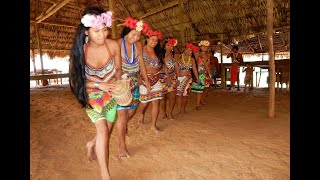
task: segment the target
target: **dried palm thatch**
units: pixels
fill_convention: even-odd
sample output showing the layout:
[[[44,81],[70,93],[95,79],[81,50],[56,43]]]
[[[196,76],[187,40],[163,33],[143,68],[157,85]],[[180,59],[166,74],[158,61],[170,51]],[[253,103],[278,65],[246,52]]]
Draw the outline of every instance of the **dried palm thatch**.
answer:
[[[192,42],[197,43],[202,40],[206,39],[212,43],[212,47],[216,52],[220,52],[220,44],[223,43],[222,54],[228,53],[232,45],[237,42],[239,46],[239,51],[243,53],[254,53],[267,52],[266,37],[266,21],[267,17],[266,0],[112,0],[115,4],[115,12],[117,28],[116,38],[120,37],[124,19],[129,16],[143,19],[148,22],[153,29],[161,31],[165,37],[173,36],[179,40],[180,47],[182,46],[181,42]],[[30,49],[39,54],[39,46],[42,50],[42,53],[46,53],[51,57],[63,57],[69,55],[76,28],[80,21],[84,8],[91,6],[99,6],[109,11],[109,4],[111,0],[30,0]],[[274,48],[275,52],[282,52],[290,50],[290,0],[274,0]],[[38,37],[40,40],[38,44]]]

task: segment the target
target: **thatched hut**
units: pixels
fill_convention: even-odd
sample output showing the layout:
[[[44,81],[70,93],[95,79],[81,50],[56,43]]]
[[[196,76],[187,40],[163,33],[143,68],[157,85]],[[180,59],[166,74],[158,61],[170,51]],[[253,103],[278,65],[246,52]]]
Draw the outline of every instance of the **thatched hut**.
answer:
[[[107,1],[95,0],[59,0],[30,0],[30,50],[34,50],[35,53],[39,53],[40,48],[51,57],[57,56],[61,57],[69,55],[70,50],[76,27],[81,19],[81,14],[86,7],[91,6],[99,6],[107,10],[111,9],[110,4],[115,3],[114,11],[116,18],[116,37],[120,37],[120,34],[124,19],[129,16],[141,18],[148,22],[153,29],[161,30],[165,37],[173,36],[178,38],[181,46],[182,42],[198,42],[205,39],[209,40],[212,44],[214,49],[220,52],[220,42],[221,42],[223,54],[228,53],[230,48],[233,43],[238,42],[239,46],[239,51],[243,53],[258,53],[267,52],[266,31],[267,15],[266,0],[244,0],[240,1],[228,0],[171,0],[167,1],[161,0],[111,0]],[[274,52],[280,52],[289,51],[290,47],[289,43],[290,25],[290,0],[274,0],[274,21],[273,25],[274,31],[273,37],[274,41]]]
[[[30,0],[30,52],[33,58],[35,54],[40,53],[40,57],[45,53],[52,57],[61,57],[68,56],[69,54],[76,28],[82,15],[83,10],[87,7],[92,6],[98,6],[113,11],[116,19],[113,24],[111,34],[112,38],[119,38],[125,17],[131,16],[143,19],[149,23],[152,29],[161,31],[165,37],[171,36],[175,37],[179,40],[178,47],[181,51],[185,42],[192,42],[196,43],[205,39],[210,41],[213,49],[221,54],[221,61],[223,64],[222,55],[229,53],[232,45],[239,44],[239,52],[244,54],[267,53],[271,56],[271,61],[269,65],[271,77],[271,90],[274,86],[274,83],[277,78],[273,77],[280,72],[274,65],[274,53],[290,51],[290,0],[243,0],[239,1],[229,0],[171,0],[167,1],[163,0],[110,0],[106,1],[98,0]],[[225,86],[225,75],[223,70],[221,80],[224,89]],[[42,74],[44,74],[42,60],[41,58]],[[222,64],[223,69],[229,67]],[[38,76],[37,80],[42,78]]]

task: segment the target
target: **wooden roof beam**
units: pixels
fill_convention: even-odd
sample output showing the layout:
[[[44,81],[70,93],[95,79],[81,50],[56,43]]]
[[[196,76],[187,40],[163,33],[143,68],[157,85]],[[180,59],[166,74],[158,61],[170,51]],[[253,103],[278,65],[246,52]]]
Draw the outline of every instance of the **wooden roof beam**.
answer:
[[[132,16],[130,12],[127,7],[128,6],[125,6],[124,2],[121,0],[118,1],[120,4],[126,11],[129,15],[130,16]],[[117,26],[118,26],[118,25],[117,24]]]
[[[85,8],[86,7],[80,6],[76,6],[69,4],[64,5],[67,7],[68,7],[78,10],[80,10],[82,12]],[[41,1],[55,4],[57,2],[55,2],[51,0],[43,0]]]
[[[235,38],[240,37],[252,35],[258,35],[264,33],[266,33],[266,31],[259,31],[261,32],[252,33],[244,34],[236,36],[229,37],[225,36],[224,37],[223,39]],[[290,26],[281,26],[283,27],[274,28],[274,32],[278,30],[284,29],[286,28],[290,28]],[[205,39],[207,40],[210,41],[220,40],[220,38],[213,38],[209,39]],[[227,34],[225,33],[210,33],[213,34]]]
[[[171,2],[166,5],[162,6],[159,8],[157,8],[151,11],[146,13],[143,15],[137,18],[141,19],[155,14],[156,14],[164,10],[168,9],[177,5],[178,5],[178,1],[175,1]]]
[[[77,26],[69,25],[65,24],[61,24],[49,22],[40,22],[40,24],[44,24],[48,25],[59,26],[66,27],[77,28]],[[30,20],[30,23],[36,23],[36,21],[32,20]]]
[[[286,43],[285,42],[284,37],[283,39],[283,34],[282,33],[278,34],[280,35],[282,41],[286,51],[287,49],[288,51],[288,47]]]
[[[258,34],[257,36],[259,45],[261,50],[263,51],[263,50],[259,36]]]
[[[59,4],[54,6],[54,8],[48,12],[43,15],[42,14],[36,18],[36,23],[39,23],[46,19],[56,12],[69,2],[71,0],[65,0],[63,1]],[[49,10],[51,8],[50,6]]]
[[[247,41],[246,39],[244,40],[249,47],[252,51],[254,54],[255,52],[255,51],[252,47]]]

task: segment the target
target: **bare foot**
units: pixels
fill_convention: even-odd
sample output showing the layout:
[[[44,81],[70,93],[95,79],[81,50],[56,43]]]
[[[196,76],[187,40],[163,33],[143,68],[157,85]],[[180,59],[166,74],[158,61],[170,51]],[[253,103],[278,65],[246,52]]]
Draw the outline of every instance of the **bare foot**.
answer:
[[[195,108],[198,112],[200,110],[200,106],[196,106]]]
[[[158,133],[162,132],[155,126],[151,127],[151,128],[154,132]]]
[[[118,148],[118,155],[119,159],[123,158],[127,158],[131,156],[130,155],[126,148]]]
[[[144,116],[142,114],[138,120],[138,123],[139,125],[143,125],[144,123]]]
[[[128,135],[128,128],[126,126],[126,135]]]
[[[169,120],[175,120],[175,119],[172,114],[170,117],[169,115]]]
[[[89,141],[86,145],[87,151],[87,158],[88,158],[90,162],[96,159],[96,155],[94,151],[94,148],[95,144],[90,142]]]
[[[203,101],[204,102],[199,102],[203,105],[207,104],[207,103]]]
[[[167,116],[163,116],[162,119],[165,120],[168,118]]]

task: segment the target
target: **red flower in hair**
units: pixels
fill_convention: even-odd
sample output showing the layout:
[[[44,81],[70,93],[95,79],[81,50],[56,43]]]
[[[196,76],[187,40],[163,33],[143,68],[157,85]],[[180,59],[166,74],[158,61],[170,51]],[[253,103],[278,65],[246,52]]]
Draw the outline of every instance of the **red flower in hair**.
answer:
[[[168,38],[168,44],[173,45],[171,46],[176,46],[177,44],[177,40],[173,38]]]
[[[131,18],[133,17],[129,17],[125,19],[125,26],[130,27],[128,28],[135,29],[136,28],[136,24],[134,22],[135,19]]]
[[[193,52],[194,53],[199,51],[200,49],[200,47],[194,46],[192,50]]]
[[[199,47],[194,45],[191,43],[186,43],[185,47],[186,45],[186,49],[187,48],[191,49],[193,53],[197,52],[201,49]]]
[[[149,28],[149,24],[145,22],[144,22],[142,27],[142,31],[145,35],[146,34]]]
[[[144,20],[133,19],[135,18],[129,17],[125,19],[125,26],[129,27],[130,29],[134,29],[138,31],[142,31],[145,35],[148,29],[149,29],[149,25],[145,22],[142,21]]]
[[[194,46],[192,43],[187,43],[186,42],[185,47],[192,50]]]
[[[159,31],[154,31],[149,29],[146,34],[148,37],[154,36],[158,36],[157,37],[160,41],[162,38],[162,33]]]

